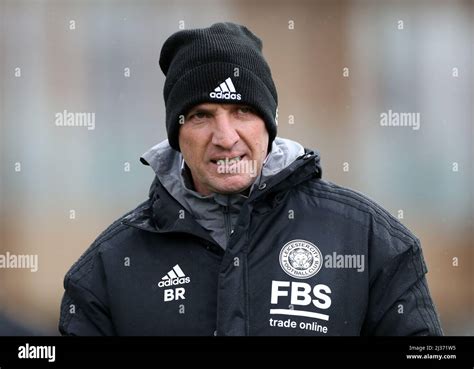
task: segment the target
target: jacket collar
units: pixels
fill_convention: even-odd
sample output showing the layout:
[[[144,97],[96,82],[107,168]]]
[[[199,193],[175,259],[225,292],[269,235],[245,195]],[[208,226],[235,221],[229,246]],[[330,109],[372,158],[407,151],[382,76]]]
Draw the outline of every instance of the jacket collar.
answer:
[[[214,241],[207,231],[200,226],[193,218],[164,187],[156,175],[149,191],[149,200],[144,203],[123,219],[122,223],[151,232],[161,233],[174,232],[181,232],[200,237],[214,243]],[[254,189],[250,195],[246,202],[258,207],[258,203],[266,199],[270,199],[274,194],[281,193],[303,182],[312,178],[321,178],[322,172],[319,153],[308,149],[304,149],[304,154],[301,155],[283,170],[271,177],[259,176],[254,185]],[[176,216],[161,216],[164,214],[176,214]],[[180,218],[179,213],[184,211],[184,216]]]

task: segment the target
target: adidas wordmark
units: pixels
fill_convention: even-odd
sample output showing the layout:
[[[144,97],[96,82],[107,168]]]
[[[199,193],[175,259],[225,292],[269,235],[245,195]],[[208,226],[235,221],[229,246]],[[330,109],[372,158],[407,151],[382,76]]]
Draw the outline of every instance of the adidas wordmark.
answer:
[[[211,98],[222,99],[242,100],[241,99],[241,94],[237,93],[230,77],[229,77],[217,87],[216,87],[214,91],[209,94]]]
[[[176,264],[162,279],[158,284],[159,287],[165,287],[178,285],[190,283],[190,278],[186,276],[180,267],[179,264]]]

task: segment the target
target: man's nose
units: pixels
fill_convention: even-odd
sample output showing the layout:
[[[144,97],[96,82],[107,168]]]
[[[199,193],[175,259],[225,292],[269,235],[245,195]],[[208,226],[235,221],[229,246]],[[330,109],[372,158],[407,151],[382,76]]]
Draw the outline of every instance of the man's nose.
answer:
[[[238,134],[233,125],[232,118],[229,113],[225,112],[225,113],[215,115],[215,121],[212,139],[213,144],[229,150],[238,142],[240,138]]]

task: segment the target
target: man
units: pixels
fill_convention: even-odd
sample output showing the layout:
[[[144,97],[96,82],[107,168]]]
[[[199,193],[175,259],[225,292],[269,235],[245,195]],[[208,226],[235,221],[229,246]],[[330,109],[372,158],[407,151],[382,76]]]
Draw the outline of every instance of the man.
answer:
[[[426,268],[418,239],[386,211],[361,194],[322,180],[318,154],[292,141],[276,137],[277,95],[269,67],[263,57],[261,40],[245,27],[231,23],[219,23],[204,29],[179,31],[168,38],[161,51],[160,65],[166,77],[164,92],[168,140],[160,143],[143,155],[142,162],[151,166],[156,175],[149,193],[149,199],[118,220],[103,232],[67,273],[59,327],[61,334],[69,335],[441,335],[442,331],[425,280]]]

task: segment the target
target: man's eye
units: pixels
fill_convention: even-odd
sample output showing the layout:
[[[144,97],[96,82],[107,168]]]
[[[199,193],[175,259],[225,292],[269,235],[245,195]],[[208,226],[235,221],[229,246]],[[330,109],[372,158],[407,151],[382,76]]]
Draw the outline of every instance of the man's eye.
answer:
[[[208,115],[204,112],[197,112],[192,114],[191,114],[188,119],[190,120],[192,119],[196,119],[200,120],[206,118],[207,116]]]

